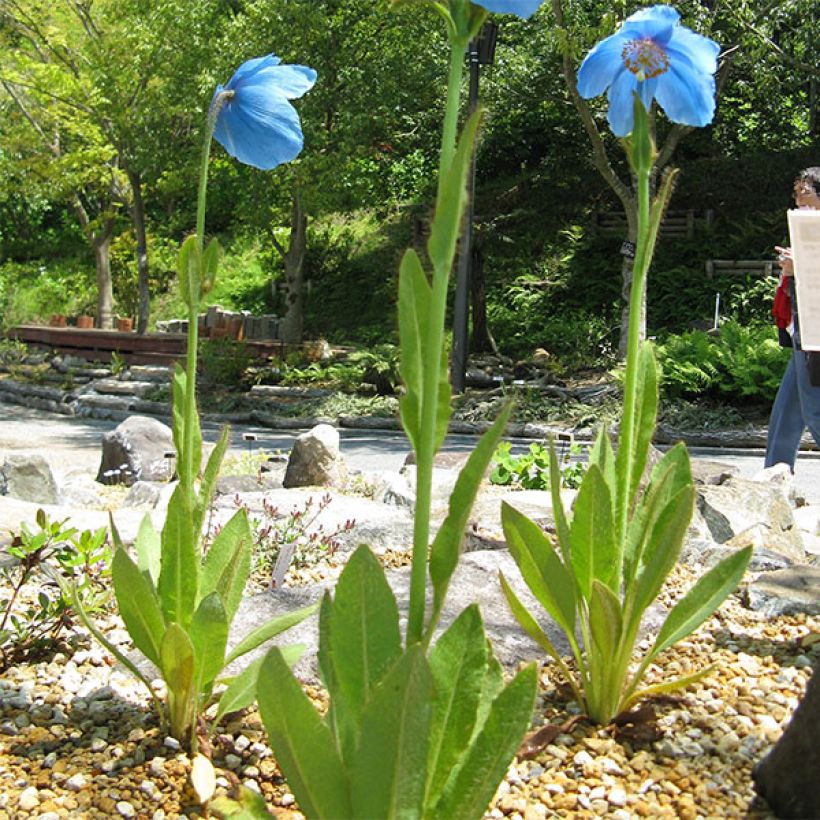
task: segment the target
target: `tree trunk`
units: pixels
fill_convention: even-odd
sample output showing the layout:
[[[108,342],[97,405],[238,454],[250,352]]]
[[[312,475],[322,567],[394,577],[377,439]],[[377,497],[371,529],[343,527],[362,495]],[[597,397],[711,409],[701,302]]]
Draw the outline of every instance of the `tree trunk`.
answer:
[[[472,271],[471,284],[472,322],[471,349],[475,352],[498,352],[497,346],[490,332],[487,321],[486,288],[486,280],[483,255],[479,246],[474,244],[472,250]]]
[[[286,343],[297,344],[302,341],[304,317],[304,261],[306,249],[307,216],[304,212],[298,190],[293,191],[292,202],[290,239],[288,249],[283,255],[285,270],[285,293],[286,313],[280,325],[280,339]]]
[[[141,174],[128,169],[128,177],[132,191],[131,214],[136,243],[136,251],[138,278],[138,302],[137,333],[144,334],[147,330],[150,312],[149,269],[145,212],[141,183]]]
[[[97,307],[97,323],[99,328],[108,329],[113,328],[113,293],[110,263],[110,246],[113,230],[113,220],[107,220],[100,232],[94,234],[93,243],[95,257],[97,288],[98,292]]]

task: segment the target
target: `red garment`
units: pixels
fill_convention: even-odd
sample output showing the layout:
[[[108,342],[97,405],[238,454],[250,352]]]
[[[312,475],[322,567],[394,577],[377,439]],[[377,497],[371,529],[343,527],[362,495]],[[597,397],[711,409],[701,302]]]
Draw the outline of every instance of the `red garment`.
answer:
[[[788,328],[792,321],[792,310],[791,299],[789,289],[788,277],[782,275],[776,292],[772,309],[772,314],[775,320],[775,324],[779,329],[784,330]]]

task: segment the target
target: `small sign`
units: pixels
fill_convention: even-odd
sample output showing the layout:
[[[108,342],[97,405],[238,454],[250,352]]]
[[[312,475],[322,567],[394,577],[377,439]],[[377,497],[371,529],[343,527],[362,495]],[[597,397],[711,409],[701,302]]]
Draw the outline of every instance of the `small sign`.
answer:
[[[627,258],[634,259],[636,254],[636,243],[629,241],[624,241],[621,246],[620,253]]]
[[[794,265],[794,271],[800,332],[800,343],[803,350],[820,351],[820,211],[807,209],[787,211]]]

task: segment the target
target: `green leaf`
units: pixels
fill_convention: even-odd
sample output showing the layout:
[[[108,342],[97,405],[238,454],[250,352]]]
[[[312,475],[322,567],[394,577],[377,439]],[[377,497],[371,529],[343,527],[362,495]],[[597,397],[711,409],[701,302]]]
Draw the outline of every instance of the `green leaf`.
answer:
[[[352,817],[345,769],[330,731],[291,672],[279,649],[274,646],[266,656],[259,671],[257,696],[260,712],[278,763],[304,814],[309,817],[334,819]]]
[[[409,248],[402,258],[399,277],[399,297],[400,371],[406,391],[400,400],[401,417],[403,426],[414,451],[418,451],[420,439],[423,389],[423,375],[424,353],[432,294],[431,290],[417,253]]]
[[[434,683],[433,712],[429,742],[427,800],[432,801],[438,797],[450,771],[471,739],[482,694],[487,666],[488,646],[479,609],[474,603],[464,610],[448,629],[444,632],[430,652],[429,664]]]
[[[436,203],[435,214],[428,243],[428,254],[432,264],[436,270],[449,272],[452,267],[464,211],[468,200],[467,183],[476,138],[481,118],[481,111],[475,111],[469,118],[463,127],[451,165],[444,173],[444,178],[439,189],[439,198]]]
[[[590,465],[595,464],[599,467],[607,485],[609,487],[611,495],[615,495],[614,491],[616,479],[615,458],[608,433],[605,427],[601,427],[593,447],[590,449],[588,459]]]
[[[615,655],[618,647],[622,631],[622,611],[620,602],[608,586],[595,579],[592,585],[592,590],[589,605],[589,624],[592,641],[597,651],[610,662]]]
[[[201,294],[205,294],[211,291],[215,283],[216,276],[223,254],[221,246],[216,238],[212,238],[205,249],[202,258],[202,265]]]
[[[147,573],[152,583],[156,587],[160,573],[161,559],[161,540],[153,525],[150,517],[147,513],[141,521],[136,538],[135,545],[137,556],[137,565],[141,572]]]
[[[197,530],[201,529],[205,515],[210,507],[221,465],[230,443],[230,428],[226,424],[222,429],[219,437],[209,456],[200,484],[198,511],[199,519],[195,526]]]
[[[202,566],[199,593],[202,598],[214,592],[218,592],[225,608],[228,622],[232,622],[241,600],[250,571],[252,543],[253,538],[245,510],[239,510],[222,528],[209,548]]]
[[[337,687],[333,693],[335,698],[341,698],[357,725],[372,688],[377,684],[401,654],[401,645],[398,609],[392,592],[387,582],[381,564],[367,547],[361,545],[352,555],[339,578],[330,612],[330,628],[328,636],[327,658],[332,665]]]
[[[224,607],[218,593],[214,591],[202,600],[194,613],[189,630],[190,639],[193,647],[196,664],[195,674],[197,691],[201,692],[212,683],[221,672],[225,664],[225,652],[228,636],[229,626]]]
[[[507,601],[514,616],[521,626],[534,641],[546,651],[549,656],[556,660],[560,660],[560,655],[541,627],[526,607],[520,600],[503,574],[499,572],[501,585]]]
[[[535,523],[506,503],[502,501],[502,525],[508,547],[527,585],[547,612],[568,635],[574,635],[576,611],[576,585],[573,577],[555,552],[548,538]]]
[[[160,646],[160,668],[165,682],[170,690],[180,697],[186,698],[193,694],[193,687],[195,667],[194,648],[185,630],[177,623],[171,623],[166,630]]]
[[[553,440],[550,438],[549,450],[550,490],[557,535],[560,550],[567,567],[571,565],[570,529],[561,497],[561,475]]]
[[[504,673],[500,663],[488,647],[488,656],[482,688],[481,697],[478,706],[472,739],[476,737],[483,728],[494,701],[504,688]]]
[[[625,699],[619,707],[619,711],[625,711],[640,700],[681,689],[701,680],[717,669],[717,664],[712,664],[693,673],[670,680],[657,683],[637,691]]]
[[[752,555],[753,549],[749,546],[737,551],[720,562],[703,575],[687,593],[678,602],[669,613],[650,652],[650,657],[654,657],[694,631],[711,615],[737,586],[744,574]]]
[[[233,800],[225,796],[218,797],[210,802],[208,807],[211,812],[215,812],[218,816],[227,820],[269,820],[273,816],[267,810],[264,798],[259,794],[247,787],[240,785],[238,789],[238,800]]]
[[[437,533],[431,548],[429,571],[433,587],[433,606],[428,633],[434,630],[443,607],[449,582],[456,567],[468,519],[479,487],[509,419],[512,407],[509,403],[502,411],[491,427],[480,439],[460,473],[449,500],[448,514]]]
[[[350,786],[353,816],[365,818],[400,818],[419,817],[424,801],[428,744],[431,714],[432,678],[421,646],[416,644],[400,657],[373,691],[362,714],[360,740],[350,766]]]
[[[691,471],[688,453],[683,443],[678,443],[668,451],[654,467],[647,488],[639,500],[636,510],[628,525],[624,557],[624,585],[627,595],[631,589],[635,575],[643,559],[648,537],[659,515],[671,497],[687,486],[692,484]]]
[[[583,597],[588,601],[591,597],[593,580],[599,580],[615,592],[619,592],[620,570],[620,556],[614,530],[612,500],[609,490],[600,468],[595,464],[587,469],[576,499],[570,533],[570,551],[573,573]]]
[[[179,251],[177,263],[177,271],[182,300],[190,307],[198,303],[200,296],[200,281],[201,257],[196,234],[190,234],[183,242]]]
[[[668,501],[658,516],[648,535],[644,566],[637,577],[632,595],[625,599],[624,616],[627,633],[631,633],[638,625],[642,614],[657,596],[664,582],[677,561],[692,514],[695,492],[692,486],[683,488]]]
[[[536,665],[530,664],[515,677],[495,700],[484,727],[470,747],[460,768],[448,783],[440,800],[432,809],[431,816],[445,818],[449,820],[471,820],[483,816],[485,811],[530,725],[537,686]]]
[[[212,724],[215,728],[223,716],[232,712],[238,711],[250,705],[256,698],[258,677],[264,655],[253,661],[238,674],[232,678],[219,680],[218,682],[227,684],[219,699],[219,705]],[[292,644],[279,647],[283,658],[289,667],[294,666],[302,656],[307,648],[305,644]]]
[[[142,573],[123,549],[117,548],[112,561],[112,581],[120,615],[134,644],[155,666],[160,667],[160,647],[165,628],[165,622],[156,593],[147,577]]]
[[[192,442],[191,471],[188,475],[187,462],[184,453],[185,444],[184,429],[186,423],[185,416],[185,397],[187,385],[187,375],[183,368],[177,363],[175,367],[172,385],[172,393],[173,397],[172,408],[173,423],[172,427],[173,437],[177,453],[177,467],[180,483],[190,491],[199,472],[202,454],[202,439],[198,413],[194,412],[192,420]]]
[[[270,620],[250,633],[235,647],[231,651],[225,661],[226,666],[243,655],[261,645],[265,642],[300,623],[315,613],[319,606],[318,601],[317,603],[285,614]]]
[[[158,585],[158,591],[163,612],[168,623],[175,621],[186,627],[190,624],[197,598],[200,568],[200,559],[197,549],[198,534],[193,532],[191,526],[191,511],[187,506],[184,488],[180,482],[175,489],[169,502],[166,519],[162,534],[161,568]]]

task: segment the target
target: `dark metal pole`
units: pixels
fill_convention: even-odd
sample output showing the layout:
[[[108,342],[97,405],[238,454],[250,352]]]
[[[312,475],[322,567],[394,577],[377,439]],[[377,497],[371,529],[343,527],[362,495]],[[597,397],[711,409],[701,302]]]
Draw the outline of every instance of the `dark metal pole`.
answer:
[[[468,180],[468,201],[460,241],[454,304],[453,343],[450,378],[453,391],[457,393],[463,393],[466,385],[466,372],[468,349],[468,324],[472,235],[474,209],[473,204],[476,155],[474,150]],[[478,39],[473,39],[468,48],[469,70],[469,111],[471,115],[477,108],[479,84],[479,50]]]

